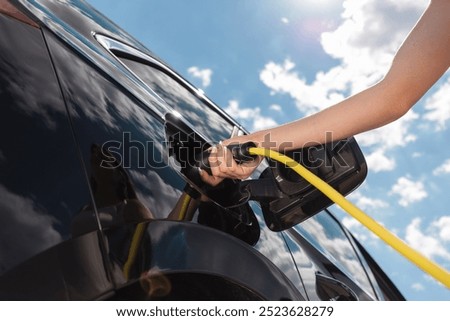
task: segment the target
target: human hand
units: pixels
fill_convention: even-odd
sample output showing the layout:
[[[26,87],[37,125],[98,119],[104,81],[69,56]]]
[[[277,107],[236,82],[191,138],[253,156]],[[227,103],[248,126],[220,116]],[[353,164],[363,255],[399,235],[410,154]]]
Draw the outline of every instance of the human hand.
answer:
[[[212,186],[216,186],[222,182],[224,178],[237,179],[245,179],[249,177],[258,166],[262,160],[262,157],[258,156],[254,160],[238,164],[233,158],[232,153],[227,147],[221,144],[218,144],[210,149],[210,154],[208,159],[211,172],[210,176],[206,171],[202,170],[200,171],[200,175],[203,181]]]

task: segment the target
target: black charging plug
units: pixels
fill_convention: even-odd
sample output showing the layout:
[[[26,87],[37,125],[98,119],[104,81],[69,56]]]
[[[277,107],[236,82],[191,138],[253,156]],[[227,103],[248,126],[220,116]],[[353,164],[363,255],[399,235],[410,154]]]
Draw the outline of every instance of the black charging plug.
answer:
[[[241,144],[231,144],[224,147],[231,151],[233,159],[239,164],[254,161],[259,156],[250,154],[250,148],[256,147],[256,144],[252,142],[248,142]],[[197,159],[198,159],[197,166],[204,170],[211,175],[211,167],[209,163],[210,150],[209,149],[202,152]]]

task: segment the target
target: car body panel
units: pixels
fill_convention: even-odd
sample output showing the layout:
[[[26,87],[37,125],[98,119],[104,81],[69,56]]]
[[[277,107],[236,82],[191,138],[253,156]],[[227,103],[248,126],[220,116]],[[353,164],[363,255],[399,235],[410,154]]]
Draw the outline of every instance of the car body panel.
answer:
[[[356,251],[350,237],[340,238],[353,253],[352,263],[358,264],[358,272],[350,274],[321,247],[318,234],[309,235],[294,229],[274,234],[265,224],[260,205],[252,200],[245,208],[253,223],[241,222],[234,211],[209,202],[199,206],[192,223],[168,221],[180,202],[186,182],[177,168],[169,163],[164,126],[165,114],[178,113],[194,129],[213,142],[227,137],[241,126],[150,51],[84,1],[10,0],[34,20],[40,28],[0,15],[1,30],[9,36],[0,42],[3,47],[0,66],[3,89],[0,98],[18,115],[4,119],[14,133],[27,133],[19,128],[25,123],[30,133],[27,144],[19,139],[16,147],[4,132],[0,146],[0,185],[3,199],[21,202],[25,219],[17,221],[18,214],[2,203],[1,214],[5,223],[0,236],[3,244],[10,244],[13,235],[34,235],[42,237],[21,237],[19,247],[4,251],[0,273],[0,299],[20,299],[89,300],[96,299],[229,299],[310,300],[342,298],[361,299],[388,299],[378,294],[376,283],[387,277],[377,270],[376,277],[369,271],[374,262],[366,263],[367,252]],[[18,168],[9,167],[12,150],[24,148],[25,161],[18,156],[14,162],[25,168],[29,162],[37,165],[23,170],[23,179]],[[167,282],[173,286],[174,295],[147,291]],[[17,196],[17,190],[29,185],[35,188]],[[394,286],[389,280],[383,283],[385,293]],[[47,134],[39,137],[32,126],[37,126]],[[54,215],[46,203],[60,206]],[[323,212],[324,217],[334,220],[330,213]],[[223,287],[223,292],[213,291],[213,287]],[[376,290],[372,293],[367,284]],[[5,178],[11,176],[9,184]]]
[[[300,300],[304,299],[293,285],[277,267],[265,257],[244,243],[226,234],[198,224],[169,221],[162,220],[146,222],[135,225],[111,229],[105,232],[108,242],[109,256],[114,259],[115,270],[120,274],[116,277],[117,284],[121,278],[125,284],[128,280],[143,278],[157,274],[175,274],[192,273],[218,276],[232,281],[246,288],[250,289],[260,297],[267,300]],[[139,241],[134,244],[129,240],[139,232],[139,227],[144,230],[139,237]],[[137,256],[130,258],[130,253],[132,246],[136,246]],[[126,273],[127,263],[129,259],[133,259],[132,267]],[[146,274],[142,275],[142,271],[150,271]],[[119,287],[125,285],[118,283]]]
[[[98,232],[93,232],[70,239],[48,249],[36,255],[2,275],[0,279],[0,300],[91,300],[105,298],[112,295],[114,288],[107,263],[104,259],[102,237]]]

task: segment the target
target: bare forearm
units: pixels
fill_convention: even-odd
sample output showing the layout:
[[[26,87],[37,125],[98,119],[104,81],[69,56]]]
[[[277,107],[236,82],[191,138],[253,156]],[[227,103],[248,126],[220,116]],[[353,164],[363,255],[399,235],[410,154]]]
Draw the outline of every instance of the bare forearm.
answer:
[[[391,95],[383,82],[376,85],[333,106],[318,113],[281,126],[253,133],[247,136],[238,138],[240,142],[247,141],[252,141],[263,147],[278,150],[287,150],[320,144],[349,137],[357,134],[386,124],[400,117],[402,109],[394,108],[399,102],[394,98],[389,98]],[[379,106],[383,104],[382,108]]]
[[[450,62],[450,0],[433,0],[430,5],[402,45],[397,53],[389,70],[384,79],[374,86],[314,115],[268,130],[257,132],[242,138],[237,138],[241,142],[247,140],[255,142],[262,147],[280,150],[294,149],[323,143],[327,141],[342,139],[382,126],[399,118],[409,110],[443,74],[448,69]]]

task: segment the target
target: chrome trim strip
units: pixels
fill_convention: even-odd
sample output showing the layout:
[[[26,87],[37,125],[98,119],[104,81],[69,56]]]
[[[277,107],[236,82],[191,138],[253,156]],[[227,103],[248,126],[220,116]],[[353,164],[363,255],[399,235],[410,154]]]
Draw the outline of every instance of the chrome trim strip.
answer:
[[[244,133],[246,133],[245,129],[229,115],[208,98],[202,90],[197,88],[184,79],[184,78],[174,71],[168,66],[160,61],[146,54],[139,50],[124,43],[101,34],[94,34],[95,39],[112,55],[117,58],[117,56],[114,51],[133,56],[157,67],[180,83],[193,93],[199,98],[207,102],[207,103],[214,111],[218,113],[234,126]],[[143,82],[146,88],[154,95],[164,102],[164,100],[155,93],[148,85]],[[122,62],[118,59],[121,63],[125,67],[138,78],[140,78]]]

